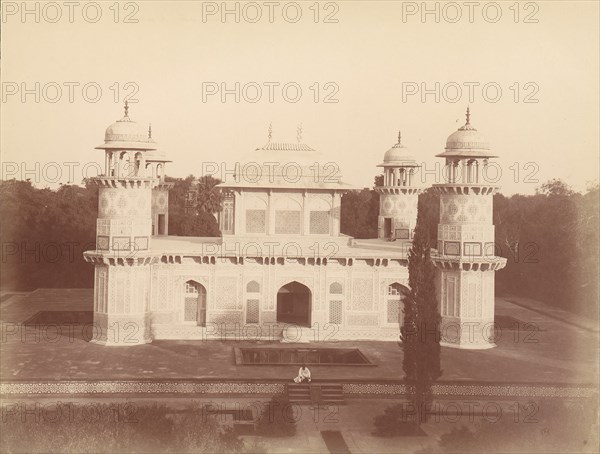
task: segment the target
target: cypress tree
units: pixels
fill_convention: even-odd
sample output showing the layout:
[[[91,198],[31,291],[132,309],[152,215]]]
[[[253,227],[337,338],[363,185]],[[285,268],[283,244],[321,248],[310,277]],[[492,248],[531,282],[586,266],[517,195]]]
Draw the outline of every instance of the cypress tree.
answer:
[[[417,425],[426,420],[427,413],[423,411],[425,405],[430,405],[432,400],[431,386],[442,374],[440,362],[440,318],[435,287],[435,268],[431,260],[431,251],[429,241],[429,232],[423,202],[419,197],[417,220],[412,244],[408,254],[409,282],[410,292],[404,300],[404,320],[401,332],[404,353],[403,362],[403,368],[405,375],[405,382],[409,385],[411,401],[415,408]]]

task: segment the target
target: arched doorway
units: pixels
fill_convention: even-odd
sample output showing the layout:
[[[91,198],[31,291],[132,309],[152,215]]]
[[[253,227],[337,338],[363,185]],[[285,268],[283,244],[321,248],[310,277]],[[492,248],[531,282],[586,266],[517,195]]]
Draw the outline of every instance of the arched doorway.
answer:
[[[404,301],[411,291],[406,287],[396,282],[388,286],[386,298],[387,312],[387,324],[393,324],[397,323],[401,326],[403,325],[404,317]]]
[[[281,287],[277,294],[277,322],[292,324],[309,327],[311,326],[311,293],[309,288],[295,281]]]
[[[195,322],[199,326],[206,327],[206,290],[204,286],[197,282],[193,281],[186,281],[185,286],[184,313],[184,321],[189,322]]]

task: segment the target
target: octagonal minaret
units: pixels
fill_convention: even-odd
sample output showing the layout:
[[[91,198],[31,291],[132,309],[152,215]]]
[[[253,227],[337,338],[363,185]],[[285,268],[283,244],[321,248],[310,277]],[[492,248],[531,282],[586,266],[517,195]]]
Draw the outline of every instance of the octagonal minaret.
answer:
[[[130,119],[126,102],[125,116],[105,129],[105,143],[95,148],[105,151],[105,172],[95,178],[99,188],[96,250],[84,252],[84,259],[95,264],[94,307],[94,342],[109,345],[133,345],[151,342],[150,327],[148,321],[148,306],[150,287],[150,265],[154,258],[151,252],[151,238],[153,234],[153,218],[162,215],[169,203],[162,198],[167,196],[168,184],[164,182],[164,166],[167,160],[157,152],[157,145],[151,137],[151,132]],[[161,204],[152,201],[161,198]],[[153,191],[158,195],[153,198]]]
[[[383,186],[378,186],[374,188],[380,195],[380,203],[378,221],[378,239],[412,241],[417,215],[418,196],[423,189],[415,186],[415,172],[420,166],[408,149],[402,144],[400,131],[397,143],[385,153],[383,162],[377,166],[383,168]]]
[[[165,172],[166,162],[173,162],[167,159],[165,155],[157,150],[151,150],[146,153],[144,157],[147,169],[146,173],[156,178],[159,182],[153,187],[152,192],[151,219],[152,217],[152,235],[162,236],[168,234],[168,225],[169,221],[168,206],[168,192],[175,184],[165,182]],[[149,126],[148,133],[148,139],[152,141],[152,133],[151,126]]]
[[[467,107],[466,124],[448,137],[445,151],[436,156],[446,158],[444,179],[446,183],[433,185],[440,194],[440,220],[438,226],[438,251],[431,256],[439,271],[437,292],[440,304],[442,345],[464,348],[481,349],[494,347],[494,273],[505,266],[507,259],[495,256],[493,214],[493,195],[500,187],[485,180],[490,159],[497,157],[490,150],[489,144],[470,123],[470,111]]]

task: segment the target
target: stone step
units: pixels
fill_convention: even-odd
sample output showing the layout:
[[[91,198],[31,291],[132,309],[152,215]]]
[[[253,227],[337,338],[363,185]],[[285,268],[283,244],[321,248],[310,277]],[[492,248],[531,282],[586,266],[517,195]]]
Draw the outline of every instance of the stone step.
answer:
[[[346,403],[344,398],[342,384],[291,384],[287,386],[287,392],[290,403],[297,404],[309,404],[332,405],[343,405]]]

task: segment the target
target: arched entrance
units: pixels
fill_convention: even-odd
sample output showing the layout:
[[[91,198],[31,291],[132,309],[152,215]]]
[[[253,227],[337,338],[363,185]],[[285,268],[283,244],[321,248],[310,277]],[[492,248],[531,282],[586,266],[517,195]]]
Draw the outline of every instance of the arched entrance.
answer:
[[[396,282],[388,286],[386,298],[387,308],[387,323],[392,324],[398,323],[401,327],[403,325],[404,317],[404,299],[410,294],[410,290],[406,287]]]
[[[185,286],[184,313],[184,321],[189,322],[195,322],[199,326],[206,327],[206,290],[204,286],[197,282],[193,281],[186,281]]]
[[[277,322],[292,324],[309,327],[311,326],[311,293],[308,287],[295,281],[281,287],[277,294]]]

